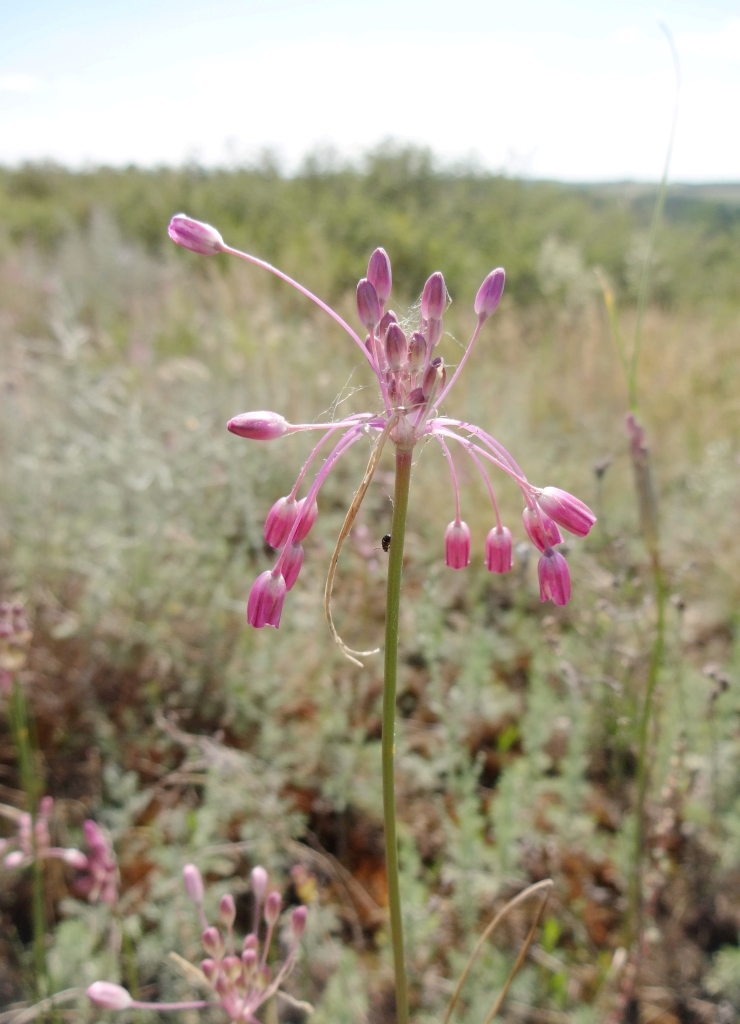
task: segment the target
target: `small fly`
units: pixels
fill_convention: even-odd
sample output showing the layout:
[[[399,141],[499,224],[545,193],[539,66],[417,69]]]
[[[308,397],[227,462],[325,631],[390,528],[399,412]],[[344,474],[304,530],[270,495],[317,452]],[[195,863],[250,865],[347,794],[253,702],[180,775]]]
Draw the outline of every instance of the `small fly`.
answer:
[[[391,534],[387,534],[382,537],[381,545],[384,552],[388,553],[391,543]]]

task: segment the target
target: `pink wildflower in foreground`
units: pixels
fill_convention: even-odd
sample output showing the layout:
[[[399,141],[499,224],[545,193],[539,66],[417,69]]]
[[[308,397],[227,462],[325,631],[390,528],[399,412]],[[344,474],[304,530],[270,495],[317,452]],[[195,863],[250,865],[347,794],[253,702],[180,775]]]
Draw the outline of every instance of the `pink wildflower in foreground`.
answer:
[[[268,543],[280,550],[274,567],[261,575],[253,586],[248,603],[248,622],[255,627],[278,626],[286,593],[295,583],[304,559],[301,544],[317,516],[316,500],[321,487],[342,456],[359,440],[370,435],[382,446],[388,437],[399,449],[409,451],[424,437],[438,441],[449,464],[455,504],[455,519],[447,528],[445,543],[447,565],[458,570],[468,565],[470,556],[470,533],[460,514],[460,497],[450,441],[461,447],[483,475],[496,521],[486,540],[486,567],[497,574],[512,569],[511,533],[502,523],[485,463],[507,474],[520,489],[524,500],[523,524],[530,539],[541,553],[539,571],[541,599],[565,605],[570,597],[570,578],[564,557],[552,549],[563,540],[560,528],[585,537],[596,518],[582,501],[556,487],[533,487],[507,449],[480,427],[440,415],[439,410],[470,356],[485,320],[495,312],[503,294],[505,275],[503,268],[492,270],[479,288],[473,305],[478,321],[462,358],[448,381],[444,361],[433,353],[443,334],[443,316],[448,297],[443,275],[437,271],[426,281],[421,298],[420,324],[408,337],[394,312],[385,308],[392,286],[391,264],[384,249],[376,249],[370,257],[367,274],[357,285],[357,317],[367,332],[364,340],[333,310],[296,281],[260,259],[227,246],[216,230],[179,213],[171,222],[169,234],[180,245],[205,254],[221,252],[240,257],[275,274],[312,300],[347,331],[378,380],[383,408],[380,412],[359,413],[329,424],[290,424],[277,412],[247,412],[233,418],[227,426],[231,432],[255,440],[271,440],[289,433],[316,430],[323,434],[301,470],[290,494],[278,499],[268,515],[264,533]],[[301,501],[296,497],[310,468],[328,439],[335,441]]]
[[[170,1003],[148,1003],[134,1000],[128,991],[119,985],[103,981],[94,982],[87,990],[88,997],[95,1005],[111,1010],[134,1008],[162,1011],[220,1007],[234,1024],[259,1024],[255,1015],[259,1007],[278,992],[283,981],[293,965],[298,943],[306,927],[307,911],[306,906],[296,906],[290,917],[288,954],[282,965],[275,972],[267,963],[275,927],[279,919],[282,901],[278,891],[267,892],[268,877],[263,867],[257,865],[252,872],[252,888],[255,906],[253,930],[243,941],[241,950],[238,954],[233,929],[236,916],[235,902],[230,894],[223,895],[219,905],[219,927],[209,925],[203,907],[204,888],[199,869],[189,863],[183,870],[185,889],[198,912],[203,928],[201,939],[206,956],[199,964],[204,984],[213,990],[213,999]],[[264,918],[264,939],[260,942],[260,925]]]

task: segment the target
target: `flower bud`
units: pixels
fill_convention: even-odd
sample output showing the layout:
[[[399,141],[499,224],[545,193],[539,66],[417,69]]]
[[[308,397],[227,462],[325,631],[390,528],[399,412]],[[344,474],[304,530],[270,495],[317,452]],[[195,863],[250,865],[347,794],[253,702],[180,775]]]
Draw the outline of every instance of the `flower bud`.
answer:
[[[250,934],[245,937],[243,944],[243,949],[246,951],[250,949],[257,951],[258,946],[258,940],[256,934]]]
[[[424,375],[422,383],[422,389],[425,400],[428,400],[435,389],[437,392],[443,388],[446,381],[446,369],[441,357],[437,357],[431,362]],[[437,381],[439,381],[439,385],[437,387]]]
[[[265,896],[268,882],[268,876],[264,867],[257,865],[252,869],[251,878],[252,889],[256,900],[261,903]]]
[[[425,331],[430,349],[433,349],[440,342],[442,335],[442,319],[437,320],[430,320],[427,322]]]
[[[249,439],[264,441],[274,439],[282,436],[289,431],[290,425],[281,415],[270,411],[258,411],[240,414],[232,418],[227,424],[227,428],[230,432]]]
[[[399,371],[406,360],[408,349],[408,345],[405,333],[397,323],[390,323],[386,334],[385,343],[386,357],[391,371]]]
[[[374,287],[380,302],[385,302],[390,296],[392,284],[391,264],[386,252],[383,248],[377,248],[372,254],[368,264],[367,279]]]
[[[242,952],[241,959],[245,969],[249,973],[254,970],[258,958],[256,949],[252,948],[247,948]]]
[[[222,958],[224,951],[224,945],[222,937],[218,929],[213,926],[209,926],[202,932],[202,944],[209,956],[217,960]]]
[[[285,543],[290,533],[298,513],[298,504],[295,499],[288,495],[277,500],[269,512],[265,523],[264,534],[266,542],[275,549],[281,548]]]
[[[505,527],[490,529],[486,539],[486,566],[488,571],[496,573],[505,573],[511,570],[513,565],[512,546],[512,538],[509,529]]]
[[[190,899],[196,906],[200,906],[203,900],[204,892],[202,877],[198,868],[192,864],[186,864],[183,869],[183,876],[186,893]]]
[[[219,905],[219,917],[223,925],[227,928],[231,928],[234,923],[236,915],[236,911],[234,899],[232,895],[227,893],[221,899]]]
[[[285,555],[282,566],[282,574],[285,581],[286,591],[292,589],[299,575],[304,559],[304,551],[303,546],[299,543],[291,543]]]
[[[74,848],[66,848],[63,853],[63,861],[77,870],[85,870],[89,865],[88,859],[82,851]]]
[[[470,559],[470,546],[471,540],[469,526],[463,521],[453,521],[448,525],[445,535],[445,558],[447,566],[454,569],[461,569],[468,566]]]
[[[540,557],[538,565],[538,574],[540,586],[540,601],[552,600],[557,606],[564,606],[570,600],[571,592],[571,584],[569,570],[566,560],[561,553],[550,549]]]
[[[307,907],[302,905],[295,908],[292,913],[290,928],[296,940],[300,938],[305,930],[307,918]]]
[[[241,976],[242,970],[242,962],[240,958],[234,955],[230,955],[225,957],[222,963],[222,968],[228,979],[232,984]]]
[[[364,278],[359,281],[357,288],[357,307],[359,319],[363,325],[372,332],[380,320],[380,305],[377,293],[374,287],[369,280]]]
[[[39,800],[38,812],[38,816],[42,818],[48,818],[53,810],[53,797],[46,795]]]
[[[24,860],[24,855],[22,851],[13,851],[4,858],[3,864],[8,869],[14,869],[20,866]]]
[[[248,599],[247,620],[249,624],[256,628],[261,628],[268,625],[278,628],[287,589],[285,581],[281,573],[276,576],[268,569],[259,576],[253,585]]]
[[[172,218],[168,228],[169,237],[178,244],[197,253],[205,255],[212,255],[223,251],[225,247],[222,237],[218,231],[211,226],[180,213]]]
[[[108,1010],[124,1010],[132,1005],[133,999],[127,990],[116,984],[103,981],[96,981],[87,988],[87,996],[94,1004]]]
[[[545,513],[562,527],[577,536],[586,537],[597,518],[587,505],[574,496],[558,488],[546,486],[538,496],[538,503]]]
[[[421,304],[421,314],[424,320],[441,320],[447,302],[447,292],[442,272],[436,271],[426,282],[422,293]]]
[[[93,853],[100,857],[107,856],[109,849],[108,844],[104,835],[98,825],[92,819],[88,819],[82,824],[86,842]]]
[[[268,926],[274,926],[279,916],[281,907],[281,898],[280,894],[277,890],[273,890],[267,897],[265,905],[264,914],[265,920]]]
[[[425,404],[426,399],[422,387],[417,387],[410,392],[407,399],[407,405],[411,408]]]
[[[202,972],[208,981],[212,983],[214,980],[219,970],[219,964],[214,960],[210,958],[202,959],[200,966]]]
[[[390,324],[398,322],[397,316],[394,311],[390,310],[385,313],[380,321],[378,328],[379,336],[383,341]]]
[[[315,522],[318,514],[318,507],[315,499],[308,510],[305,504],[307,499],[303,498],[298,502],[297,515],[299,522],[295,533],[293,537],[293,543],[299,543],[307,536]]]
[[[408,347],[408,363],[409,369],[412,374],[418,373],[424,363],[427,347],[427,343],[424,336],[421,332],[417,331],[410,336]]]
[[[526,507],[523,512],[522,517],[525,529],[532,543],[543,553],[547,548],[563,542],[563,538],[557,524],[539,508]]]
[[[505,282],[505,272],[503,268],[497,268],[490,272],[481,285],[476,296],[474,304],[474,310],[481,320],[485,319],[495,311],[499,303],[503,293]]]

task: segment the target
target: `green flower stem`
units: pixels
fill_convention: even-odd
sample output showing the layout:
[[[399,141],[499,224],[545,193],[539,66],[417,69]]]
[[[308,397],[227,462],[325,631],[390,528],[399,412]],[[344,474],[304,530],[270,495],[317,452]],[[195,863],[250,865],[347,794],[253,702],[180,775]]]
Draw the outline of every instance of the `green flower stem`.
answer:
[[[412,461],[412,451],[397,448],[394,501],[388,574],[385,640],[382,738],[382,766],[386,864],[391,933],[395,971],[397,1024],[409,1024],[407,980],[405,967],[396,826],[394,755],[400,595],[405,533]]]
[[[28,809],[32,819],[32,831],[31,840],[35,851],[36,841],[35,826],[40,795],[39,779],[36,770],[29,728],[29,721],[22,687],[16,677],[13,687],[11,721],[19,764],[22,787],[26,795]],[[42,863],[38,857],[34,856],[32,867],[32,910],[35,980],[37,996],[41,998],[46,995],[46,957],[45,953],[46,919]]]

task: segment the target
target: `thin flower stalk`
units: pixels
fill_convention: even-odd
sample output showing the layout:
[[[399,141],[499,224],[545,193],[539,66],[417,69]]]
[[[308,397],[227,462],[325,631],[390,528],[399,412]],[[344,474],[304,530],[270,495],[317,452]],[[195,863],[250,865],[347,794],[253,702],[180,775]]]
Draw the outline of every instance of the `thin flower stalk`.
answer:
[[[502,523],[494,494],[480,460],[485,459],[513,480],[522,493],[525,509],[541,527],[529,534],[540,551],[540,598],[562,604],[570,597],[570,581],[564,556],[553,547],[562,540],[557,524],[539,507],[538,500],[548,492],[531,484],[506,448],[479,426],[440,414],[440,408],[470,357],[486,320],[496,311],[504,291],[505,270],[496,267],[482,282],[473,304],[477,320],[464,354],[449,380],[444,359],[435,352],[443,336],[443,316],[449,298],[442,273],[434,272],[423,287],[418,328],[407,335],[394,311],[386,308],[392,289],[391,263],[383,249],[376,249],[370,257],[367,274],[357,285],[357,316],[366,333],[365,340],[319,297],[264,261],[228,246],[215,229],[179,213],[173,218],[168,232],[175,243],[207,255],[221,253],[239,257],[276,275],[310,299],[347,331],[377,379],[382,409],[324,425],[325,436],[313,449],[289,495],[272,506],[265,534],[277,541],[279,551],[275,564],[255,581],[248,602],[248,621],[252,626],[279,625],[287,591],[295,582],[301,566],[290,548],[301,528],[302,513],[296,514],[295,501],[309,469],[326,438],[343,432],[308,488],[303,508],[313,511],[322,485],[343,455],[365,435],[375,442],[365,477],[353,500],[333,557],[324,598],[332,631],[347,656],[356,661],[355,654],[339,638],[331,622],[329,601],[338,551],[355,518],[386,437],[395,447],[395,482],[386,607],[382,748],[383,795],[390,922],[396,977],[396,1011],[399,1024],[408,1022],[408,994],[404,960],[396,830],[394,774],[394,745],[399,611],[405,532],[413,454],[418,442],[431,438],[441,445],[449,467],[455,504],[455,520],[446,529],[445,544],[447,565],[464,569],[470,558],[470,531],[461,517],[461,502],[454,464],[447,441],[454,440],[466,449],[486,477],[495,525],[486,541],[486,564],[491,571],[504,572],[511,568],[511,534]],[[277,413],[243,413],[228,423],[231,431],[254,440],[273,440],[298,431],[321,429],[317,424],[292,425]],[[582,537],[596,518],[579,500],[558,490],[568,521]]]

